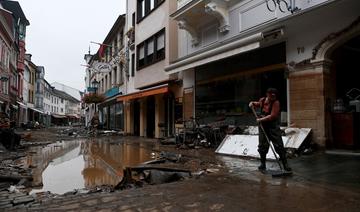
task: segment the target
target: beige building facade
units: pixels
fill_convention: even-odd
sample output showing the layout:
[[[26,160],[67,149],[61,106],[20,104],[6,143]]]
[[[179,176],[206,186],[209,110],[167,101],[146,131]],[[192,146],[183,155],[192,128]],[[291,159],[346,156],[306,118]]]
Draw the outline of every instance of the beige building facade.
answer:
[[[128,71],[129,69],[129,78],[127,84],[127,94],[119,97],[117,101],[124,101],[125,109],[125,133],[133,135],[154,138],[160,138],[174,133],[175,108],[179,98],[178,94],[182,86],[177,84],[178,74],[168,75],[164,72],[164,68],[177,58],[177,26],[176,22],[168,18],[170,13],[176,10],[177,2],[168,0],[139,0],[135,1],[127,0],[127,28],[129,56]]]

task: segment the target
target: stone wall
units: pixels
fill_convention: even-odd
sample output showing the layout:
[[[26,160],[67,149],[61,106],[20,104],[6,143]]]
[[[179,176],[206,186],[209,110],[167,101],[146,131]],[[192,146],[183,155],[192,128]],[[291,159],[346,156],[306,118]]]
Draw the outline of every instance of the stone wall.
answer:
[[[312,128],[312,138],[314,142],[323,147],[325,147],[328,138],[329,140],[328,127],[330,127],[326,117],[327,99],[330,84],[329,81],[329,63],[325,62],[315,62],[297,66],[295,71],[290,72],[289,77],[289,81],[290,89],[289,87],[290,109],[290,123],[296,127]]]

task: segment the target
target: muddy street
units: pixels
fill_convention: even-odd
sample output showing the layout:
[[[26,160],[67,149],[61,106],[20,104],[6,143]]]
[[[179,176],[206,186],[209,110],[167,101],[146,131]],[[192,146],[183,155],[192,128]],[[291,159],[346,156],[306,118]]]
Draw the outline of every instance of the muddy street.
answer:
[[[360,187],[357,180],[359,175],[353,174],[353,181],[349,181],[349,175],[334,177],[331,172],[339,171],[333,167],[326,176],[326,166],[328,159],[320,154],[289,160],[295,171],[293,177],[285,178],[274,178],[269,174],[262,174],[257,170],[258,160],[215,155],[214,149],[179,149],[172,145],[162,145],[156,140],[114,135],[103,135],[96,137],[64,135],[67,139],[50,142],[48,140],[42,144],[36,143],[33,139],[42,134],[50,132],[53,136],[62,134],[58,131],[32,131],[32,139],[21,142],[25,147],[15,152],[2,152],[1,157],[8,156],[7,161],[3,160],[1,168],[2,172],[11,168],[18,170],[20,176],[32,176],[25,182],[8,182],[7,186],[3,184],[0,194],[0,208],[7,211],[49,211],[53,210],[74,211],[126,211],[235,211],[244,210],[257,211],[282,210],[303,211],[307,210],[316,211],[357,211],[360,207],[358,200],[360,196]],[[308,161],[316,159],[323,165],[322,177],[311,179],[317,172],[307,173]],[[189,171],[190,175],[170,181],[163,180],[165,175],[163,170],[177,171],[182,170]],[[273,162],[268,162],[269,169],[276,169],[277,164]],[[130,175],[130,182],[125,171],[129,167],[133,168]],[[341,159],[331,160],[331,166]],[[135,173],[136,167],[141,171]],[[345,180],[347,184],[340,182]]]

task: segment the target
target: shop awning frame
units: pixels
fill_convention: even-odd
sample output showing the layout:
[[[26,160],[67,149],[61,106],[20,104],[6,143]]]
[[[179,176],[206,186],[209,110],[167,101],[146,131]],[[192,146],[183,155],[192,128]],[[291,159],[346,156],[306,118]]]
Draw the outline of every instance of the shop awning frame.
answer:
[[[52,114],[50,115],[53,116],[54,118],[63,119],[61,118],[66,118],[68,117],[64,115]]]
[[[32,110],[39,113],[44,114],[44,112],[40,110],[33,108],[29,108]]]
[[[17,101],[17,105],[18,103],[21,107],[26,108],[27,108],[27,104],[26,106],[24,103]]]
[[[118,102],[123,101],[129,101],[129,100],[141,98],[154,95],[166,93],[170,90],[169,89],[168,84],[164,85],[162,85],[160,86],[154,87],[129,94],[118,97],[117,100]]]
[[[10,105],[15,109],[18,110],[19,108],[17,105],[13,104]]]
[[[73,118],[80,119],[81,117],[79,115],[75,114],[69,114],[65,116],[68,118]]]
[[[166,74],[172,74],[187,70],[206,64],[220,60],[239,54],[260,48],[260,43],[264,38],[264,34],[260,32],[260,33],[255,34],[241,39],[218,47],[192,56],[179,61],[172,64],[166,67],[165,70]]]

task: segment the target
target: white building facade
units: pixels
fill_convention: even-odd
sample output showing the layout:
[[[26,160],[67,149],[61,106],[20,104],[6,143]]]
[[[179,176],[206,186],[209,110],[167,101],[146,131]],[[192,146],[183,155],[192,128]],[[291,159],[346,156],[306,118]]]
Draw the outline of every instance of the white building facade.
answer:
[[[309,128],[313,130],[312,139],[320,146],[330,148],[344,146],[352,148],[356,146],[356,134],[346,141],[336,140],[343,131],[336,128],[342,118],[357,119],[358,113],[348,106],[347,112],[340,115],[333,113],[333,103],[340,98],[346,101],[346,105],[356,104],[357,95],[349,96],[349,91],[359,89],[353,72],[349,70],[349,64],[356,66],[355,60],[359,55],[359,20],[360,2],[353,0],[340,0],[280,1],[281,5],[276,5],[277,1],[251,0],[182,0],[170,17],[178,23],[179,55],[178,59],[165,68],[168,74],[181,73],[184,88],[189,88],[189,101],[183,103],[187,116],[206,117],[204,122],[210,122],[219,117],[231,117],[234,123],[240,125],[255,124],[247,103],[263,96],[268,87],[276,87],[281,93],[282,116],[281,120],[284,125]],[[353,121],[350,126],[358,126]]]

